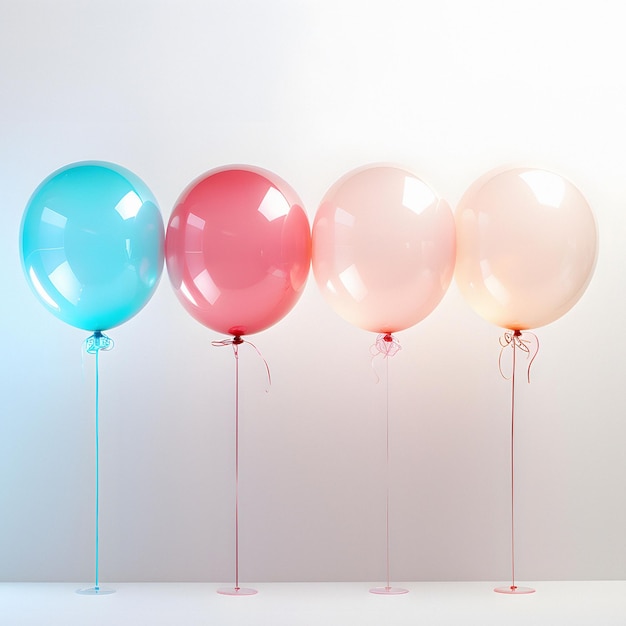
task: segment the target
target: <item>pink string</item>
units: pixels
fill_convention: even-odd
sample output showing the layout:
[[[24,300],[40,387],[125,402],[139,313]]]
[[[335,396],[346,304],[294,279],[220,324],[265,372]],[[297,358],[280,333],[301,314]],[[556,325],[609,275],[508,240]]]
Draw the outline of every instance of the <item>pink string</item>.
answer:
[[[371,366],[375,376],[376,376],[376,385],[380,380],[380,376],[379,376],[375,366],[375,359],[380,356],[384,359],[392,357],[399,352],[402,348],[396,337],[389,333],[378,334],[375,343],[370,346],[371,362]]]
[[[510,589],[514,592],[517,588],[515,582],[515,487],[514,458],[515,406],[515,387],[516,353],[517,349],[524,351],[529,361],[527,369],[527,379],[530,384],[530,369],[539,349],[539,340],[534,333],[515,330],[504,334],[499,340],[501,347],[498,364],[501,375],[507,380],[511,380],[511,438],[510,443],[511,503],[511,584]],[[510,377],[506,376],[502,369],[502,357],[504,349],[509,346],[512,348],[512,372]]]
[[[509,346],[513,348],[515,355],[515,348],[519,348],[521,351],[525,352],[529,360],[527,370],[527,379],[530,384],[530,372],[532,364],[539,350],[539,339],[533,332],[516,330],[505,333],[499,340],[501,347],[498,364],[500,373],[507,381],[512,378],[505,375],[502,368],[502,358],[504,350]]]
[[[386,508],[385,512],[386,524],[386,589],[390,591],[390,526],[389,521],[390,499],[390,457],[389,434],[389,357],[392,357],[401,350],[401,346],[397,339],[390,333],[378,334],[374,344],[370,346],[371,362],[372,368],[376,377],[376,385],[381,380],[375,368],[375,360],[379,355],[384,359],[386,368]]]
[[[231,339],[215,340],[210,343],[215,347],[220,347],[232,345],[236,358],[238,358],[238,349],[239,345],[246,344],[253,348],[263,363],[266,371],[268,384],[266,388],[266,393],[269,393],[269,387],[271,387],[271,375],[268,363],[256,345],[249,341],[245,340],[239,336],[235,336]]]
[[[271,376],[268,364],[257,347],[249,341],[245,341],[240,336],[236,336],[231,339],[216,340],[211,342],[214,347],[232,346],[235,359],[235,587],[235,591],[240,591],[239,580],[239,346],[245,343],[253,347],[263,362],[265,366],[268,379],[268,386],[271,386]],[[266,392],[269,392],[269,388],[266,388]]]

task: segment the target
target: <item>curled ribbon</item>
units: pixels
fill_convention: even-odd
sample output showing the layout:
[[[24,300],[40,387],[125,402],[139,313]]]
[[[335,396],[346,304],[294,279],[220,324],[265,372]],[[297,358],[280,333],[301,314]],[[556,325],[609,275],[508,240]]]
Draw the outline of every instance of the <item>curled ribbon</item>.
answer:
[[[375,368],[375,361],[376,357],[380,356],[384,359],[392,357],[399,352],[402,348],[398,340],[391,333],[384,333],[377,336],[375,343],[370,346],[371,364],[373,370],[376,377],[376,384],[381,380]]]
[[[112,339],[100,331],[96,331],[83,342],[83,348],[86,353],[90,354],[94,354],[101,350],[106,351],[113,349],[114,343]]]
[[[527,373],[527,379],[530,384],[530,372],[532,364],[539,350],[539,342],[538,338],[534,333],[527,331],[523,332],[519,330],[505,332],[503,336],[498,339],[501,347],[498,363],[499,370],[502,376],[507,380],[511,379],[504,374],[502,367],[502,356],[505,349],[510,346],[513,349],[519,349],[526,354],[528,360]]]
[[[237,360],[239,357],[239,346],[243,344],[248,344],[254,349],[264,364],[267,376],[268,383],[268,387],[266,387],[266,393],[269,393],[269,388],[271,385],[271,375],[268,363],[255,344],[244,339],[240,336],[235,336],[231,339],[215,340],[211,342],[211,346],[217,347],[232,346],[235,357]]]

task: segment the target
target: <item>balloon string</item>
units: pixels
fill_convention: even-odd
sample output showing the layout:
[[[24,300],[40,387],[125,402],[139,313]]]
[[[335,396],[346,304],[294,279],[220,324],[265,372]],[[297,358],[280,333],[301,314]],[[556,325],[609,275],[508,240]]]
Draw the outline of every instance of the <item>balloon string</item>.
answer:
[[[389,457],[390,457],[389,446],[389,359],[385,357],[386,371],[386,571],[387,589],[390,589],[390,543],[389,520],[390,468]]]
[[[99,473],[99,370],[99,354],[101,350],[108,351],[114,347],[114,343],[110,338],[99,331],[97,331],[83,342],[84,352],[95,355],[95,570],[94,587],[95,591],[99,591],[99,493],[100,478]]]
[[[380,382],[380,377],[376,369],[376,359],[380,356],[385,360],[397,354],[402,348],[396,337],[389,333],[385,333],[381,334],[378,334],[375,343],[370,346],[371,364],[372,369],[376,378],[376,384]]]
[[[539,349],[539,341],[535,333],[516,331],[507,332],[499,339],[501,347],[498,364],[501,375],[507,380],[511,380],[511,425],[510,448],[510,489],[511,497],[510,504],[511,526],[511,591],[515,591],[517,587],[515,583],[515,455],[514,437],[515,433],[515,406],[516,358],[518,349],[525,352],[529,361],[527,369],[527,379],[530,384],[530,369]],[[509,346],[512,348],[512,369],[511,376],[507,378],[502,369],[502,357],[504,349]]]
[[[511,581],[511,590],[516,590],[515,579],[515,509],[514,505],[515,501],[514,458],[514,435],[515,413],[515,377],[516,355],[516,341],[512,341],[512,364],[511,387],[511,440],[510,444],[511,476]]]
[[[401,346],[397,339],[390,333],[384,333],[378,335],[374,344],[370,346],[371,364],[373,370],[376,377],[376,385],[381,380],[375,366],[375,359],[380,356],[384,359],[386,376],[386,390],[385,394],[386,412],[386,420],[385,425],[386,433],[385,498],[386,568],[386,588],[388,592],[391,588],[390,581],[390,470],[389,404],[389,357],[392,357],[401,350]]]
[[[235,360],[235,589],[239,592],[239,498],[239,361],[238,344],[233,344]]]
[[[271,387],[271,375],[269,365],[256,345],[249,341],[245,340],[239,336],[235,336],[231,339],[215,340],[211,342],[212,346],[219,347],[227,346],[231,345],[235,354],[235,358],[238,358],[238,349],[241,344],[246,344],[252,347],[262,361],[266,370],[267,380],[266,393],[269,393],[269,387]]]
[[[253,347],[265,365],[268,381],[268,385],[271,385],[271,376],[268,363],[255,345],[248,341],[243,340],[240,336],[235,336],[231,339],[225,339],[212,341],[212,345],[216,347],[232,346],[235,359],[235,587],[235,591],[240,591],[239,578],[239,493],[240,489],[239,472],[239,346],[246,343]],[[269,392],[268,387],[265,392]]]

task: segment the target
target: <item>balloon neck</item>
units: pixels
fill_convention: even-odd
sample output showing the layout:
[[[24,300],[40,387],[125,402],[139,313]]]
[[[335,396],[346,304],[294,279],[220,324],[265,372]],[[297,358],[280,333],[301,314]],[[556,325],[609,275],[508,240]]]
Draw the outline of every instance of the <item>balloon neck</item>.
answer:
[[[393,337],[390,333],[386,333],[383,338],[384,341],[388,343],[390,343],[394,342],[394,338]]]
[[[516,330],[513,330],[513,336],[516,337],[521,337],[522,333],[522,331],[518,329],[514,329]]]
[[[244,341],[241,336],[237,335],[233,337],[232,344],[239,345],[245,342]]]

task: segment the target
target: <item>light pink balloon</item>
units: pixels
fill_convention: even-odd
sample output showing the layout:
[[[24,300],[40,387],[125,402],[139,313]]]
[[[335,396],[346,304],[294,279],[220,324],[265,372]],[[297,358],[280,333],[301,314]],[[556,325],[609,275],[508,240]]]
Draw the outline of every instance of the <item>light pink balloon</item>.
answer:
[[[457,263],[455,278],[461,292],[472,308],[485,319],[501,327],[514,330],[524,330],[543,326],[561,317],[581,298],[592,276],[597,256],[597,231],[594,216],[585,198],[571,182],[552,172],[540,169],[516,168],[491,172],[478,179],[464,194],[455,213],[457,228]]]
[[[323,199],[314,219],[312,239],[312,264],[316,282],[326,300],[337,313],[349,322],[363,329],[380,333],[391,333],[410,327],[428,316],[441,300],[451,282],[455,260],[455,232],[454,217],[447,203],[439,198],[424,182],[407,170],[391,166],[367,166],[348,173],[333,185]]]

